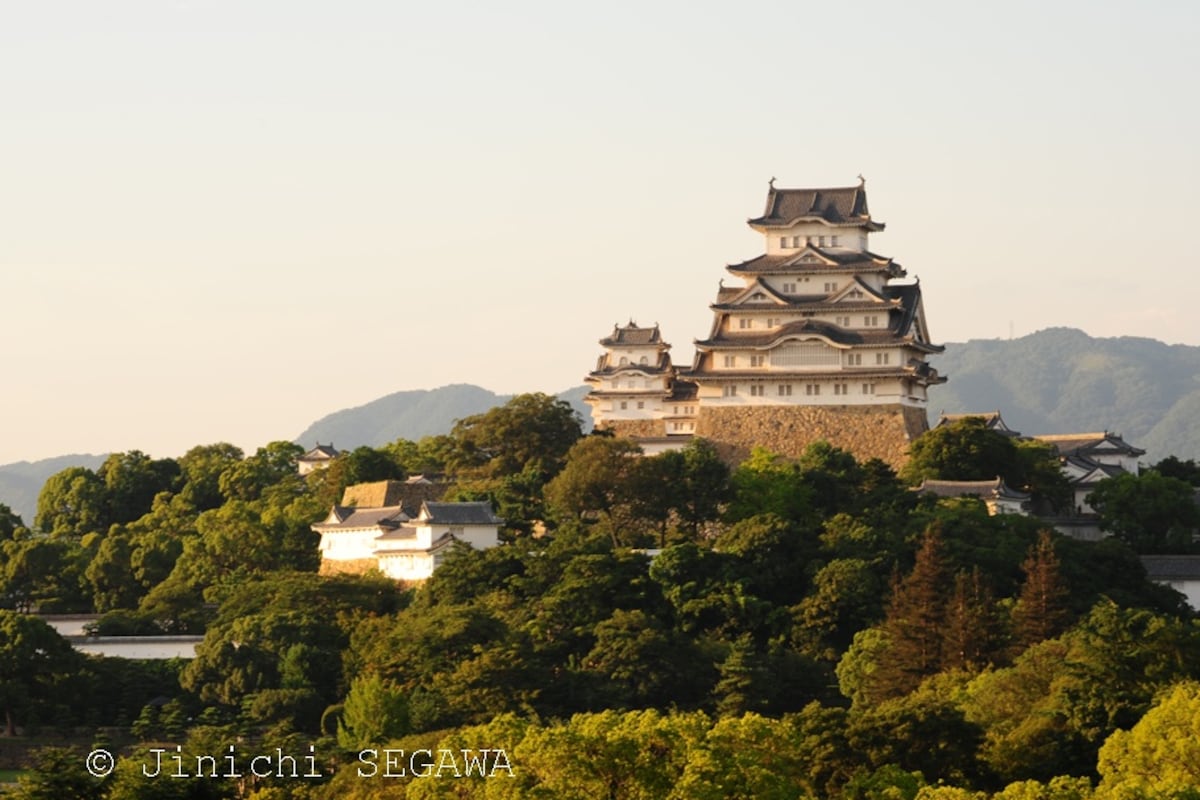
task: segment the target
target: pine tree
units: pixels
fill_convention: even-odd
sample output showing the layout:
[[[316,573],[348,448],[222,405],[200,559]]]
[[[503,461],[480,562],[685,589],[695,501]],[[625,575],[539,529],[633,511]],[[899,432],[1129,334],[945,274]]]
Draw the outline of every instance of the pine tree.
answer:
[[[940,671],[943,631],[945,619],[948,572],[943,552],[940,531],[935,525],[925,531],[912,573],[902,579],[894,577],[892,595],[883,625],[887,633],[890,644],[874,675],[872,695],[880,699],[901,696],[911,691],[926,677]]]
[[[1025,577],[1012,617],[1013,638],[1016,652],[1021,652],[1031,645],[1058,635],[1066,629],[1070,620],[1070,613],[1066,603],[1070,593],[1061,576],[1059,560],[1055,551],[1050,530],[1041,530],[1037,543],[1031,547],[1022,566]]]
[[[979,568],[975,566],[970,573],[961,570],[956,574],[954,592],[947,605],[942,645],[942,668],[970,669],[982,667],[992,660],[1000,638],[994,607],[994,596],[991,588]]]

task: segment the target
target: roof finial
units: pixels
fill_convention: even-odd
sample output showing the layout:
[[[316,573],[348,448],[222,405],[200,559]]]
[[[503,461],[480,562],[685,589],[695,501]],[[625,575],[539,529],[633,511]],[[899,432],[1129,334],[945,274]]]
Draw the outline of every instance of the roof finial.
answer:
[[[860,188],[865,187],[865,178],[861,173],[857,175],[859,182],[859,184]]]
[[[769,189],[773,190],[774,188],[774,183],[776,179],[774,176],[769,180]]]

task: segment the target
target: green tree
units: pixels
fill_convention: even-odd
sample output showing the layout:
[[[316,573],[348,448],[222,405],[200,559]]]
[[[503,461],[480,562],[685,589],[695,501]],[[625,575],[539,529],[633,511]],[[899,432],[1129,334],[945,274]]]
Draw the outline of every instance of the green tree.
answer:
[[[594,435],[581,438],[568,451],[564,467],[545,487],[545,499],[551,511],[559,515],[582,519],[590,515],[611,514],[615,506],[626,501],[630,494],[629,480],[641,451],[640,447],[630,440]]]
[[[1175,685],[1129,730],[1116,730],[1105,742],[1099,753],[1098,770],[1101,776],[1100,790],[1118,796],[1136,796],[1177,797],[1200,789],[1200,684],[1190,681]]]
[[[0,541],[10,540],[16,537],[25,527],[21,517],[14,512],[7,504],[0,503]]]
[[[5,736],[15,736],[18,716],[52,698],[63,682],[79,671],[83,658],[50,626],[40,619],[0,609],[0,707],[4,710]]]
[[[985,480],[1001,476],[1007,478],[1018,471],[1017,449],[1013,439],[988,428],[984,417],[967,417],[932,429],[915,439],[910,448],[910,457],[902,471],[902,477],[913,485],[925,479],[968,480]]]
[[[134,450],[123,453],[115,453],[108,456],[97,471],[98,477],[104,481],[107,492],[109,513],[108,518],[111,523],[126,523],[137,519],[150,511],[155,496],[162,492],[175,492],[180,486],[181,471],[179,464],[173,459],[152,459],[141,451]]]
[[[469,472],[485,477],[497,477],[520,472],[528,466],[537,464],[549,480],[561,469],[571,447],[582,434],[580,420],[569,404],[545,394],[535,393],[518,395],[503,405],[458,421],[451,430],[454,447],[448,465],[452,470]]]
[[[345,701],[342,716],[338,723],[337,736],[339,746],[347,750],[358,751],[369,746],[385,743],[406,734],[409,729],[408,708],[405,696],[399,688],[376,675],[358,677],[353,681]]]
[[[1163,553],[1185,553],[1195,551],[1195,534],[1200,525],[1200,506],[1196,505],[1194,488],[1184,481],[1149,471],[1140,475],[1125,473],[1101,481],[1087,498],[1087,502],[1100,513],[1101,527],[1126,542],[1140,554]]]
[[[201,445],[191,448],[178,461],[182,476],[183,485],[180,492],[190,506],[199,511],[206,511],[220,506],[225,498],[220,491],[220,477],[223,472],[241,461],[244,457],[243,450],[231,444],[222,442],[208,445]]]
[[[6,792],[5,797],[14,800],[100,800],[108,795],[102,780],[89,774],[84,766],[85,761],[83,753],[67,748],[50,747],[36,751],[32,768],[21,777],[18,787],[14,791]]]
[[[103,479],[92,470],[82,467],[70,467],[50,476],[43,486],[38,499],[38,507],[35,523],[36,529],[54,537],[80,537],[89,532],[105,533],[109,526],[109,494]]]
[[[297,460],[305,452],[301,446],[288,441],[274,441],[258,449],[254,455],[232,464],[221,473],[218,483],[221,494],[228,500],[254,501],[269,490],[284,483],[286,490],[295,493],[303,482],[298,476]]]

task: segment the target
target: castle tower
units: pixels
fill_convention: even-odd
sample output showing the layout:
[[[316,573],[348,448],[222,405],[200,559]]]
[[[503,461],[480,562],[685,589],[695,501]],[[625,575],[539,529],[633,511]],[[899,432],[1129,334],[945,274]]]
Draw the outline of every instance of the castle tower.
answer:
[[[694,385],[677,379],[669,354],[670,345],[663,340],[658,325],[644,329],[631,321],[625,326],[614,325],[612,333],[599,341],[604,350],[595,369],[584,379],[592,388],[585,400],[591,408],[597,427],[606,428],[619,435],[639,439],[654,450],[652,441],[675,435],[691,435],[695,428]],[[687,406],[681,406],[681,393],[690,392],[691,400]]]
[[[605,404],[609,392],[634,388],[611,362],[615,354],[629,349],[630,336],[648,348],[661,342],[658,329],[618,328],[602,343],[607,352],[587,381],[603,389],[589,395],[597,425],[634,438],[693,433],[711,439],[732,458],[740,458],[756,445],[795,457],[811,442],[822,438],[863,458],[877,457],[898,466],[905,457],[909,441],[929,427],[925,414],[928,387],[945,381],[925,360],[944,349],[930,341],[919,285],[897,262],[869,250],[869,235],[885,228],[870,216],[864,185],[825,189],[777,189],[771,182],[763,214],[747,223],[765,237],[765,254],[726,268],[743,285],[719,287],[710,335],[695,342],[696,356],[690,369],[674,370],[663,360],[665,371],[641,377],[647,392],[653,376],[654,403],[647,397],[637,409],[640,425],[630,425],[633,395],[611,395],[616,404]]]

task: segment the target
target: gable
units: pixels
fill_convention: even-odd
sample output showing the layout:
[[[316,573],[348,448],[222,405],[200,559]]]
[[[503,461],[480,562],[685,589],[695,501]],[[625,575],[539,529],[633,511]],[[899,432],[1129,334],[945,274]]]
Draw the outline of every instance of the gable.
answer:
[[[834,304],[841,303],[870,303],[881,306],[891,306],[898,305],[898,301],[887,299],[880,295],[855,276],[848,284],[837,291],[827,301]]]
[[[737,295],[729,300],[728,304],[733,306],[761,304],[767,304],[779,306],[789,306],[788,301],[768,284],[755,280]]]

